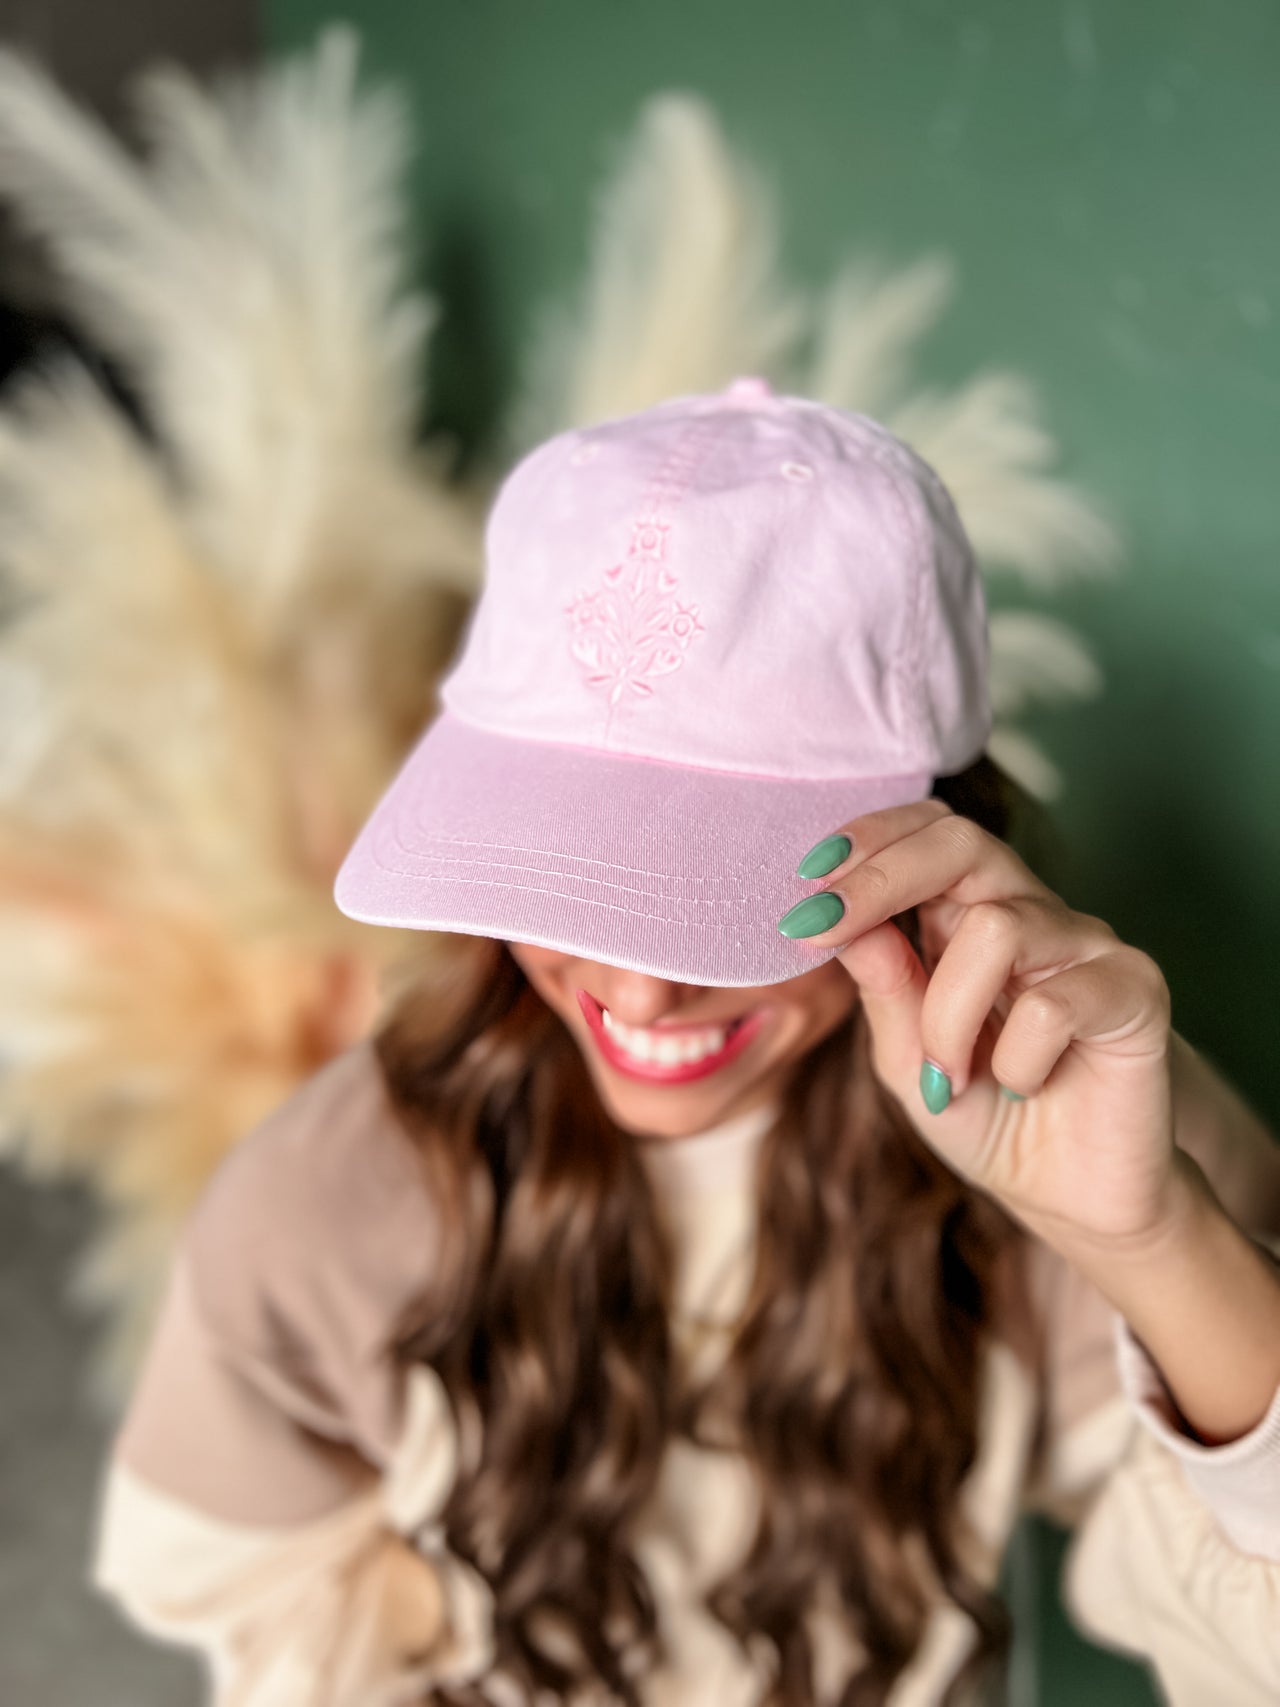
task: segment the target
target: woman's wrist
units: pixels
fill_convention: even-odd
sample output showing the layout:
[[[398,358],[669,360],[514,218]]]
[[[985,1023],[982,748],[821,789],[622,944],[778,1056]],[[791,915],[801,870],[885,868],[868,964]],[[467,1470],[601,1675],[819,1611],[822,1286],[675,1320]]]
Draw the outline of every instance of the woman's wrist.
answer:
[[[1197,1163],[1177,1150],[1166,1218],[1140,1245],[1123,1246],[1075,1239],[1058,1231],[1047,1241],[1088,1278],[1120,1313],[1158,1369],[1188,1430],[1205,1445],[1223,1444],[1247,1434],[1266,1413],[1280,1382],[1280,1269],[1224,1210]]]

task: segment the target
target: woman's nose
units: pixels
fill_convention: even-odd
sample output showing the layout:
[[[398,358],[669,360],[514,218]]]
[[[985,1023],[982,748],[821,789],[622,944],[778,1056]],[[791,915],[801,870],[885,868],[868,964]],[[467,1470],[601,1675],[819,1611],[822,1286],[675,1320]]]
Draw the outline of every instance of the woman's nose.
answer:
[[[612,968],[594,982],[594,990],[600,1002],[624,1025],[645,1026],[676,1017],[679,1010],[688,1000],[689,985],[638,972]]]

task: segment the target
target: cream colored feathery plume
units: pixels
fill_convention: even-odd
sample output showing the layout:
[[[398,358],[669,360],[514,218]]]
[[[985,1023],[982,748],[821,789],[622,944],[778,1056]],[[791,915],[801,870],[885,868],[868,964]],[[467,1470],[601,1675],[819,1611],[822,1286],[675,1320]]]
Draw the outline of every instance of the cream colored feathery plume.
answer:
[[[390,93],[358,91],[354,37],[337,30],[311,56],[207,91],[172,69],[149,76],[139,98],[148,154],[137,159],[21,56],[0,52],[0,192],[58,263],[67,307],[119,363],[159,440],[150,447],[82,369],[66,359],[23,379],[0,410],[0,554],[7,578],[0,676],[0,1143],[33,1176],[87,1179],[105,1204],[104,1226],[71,1279],[72,1297],[109,1314],[107,1339],[89,1378],[89,1398],[111,1412],[131,1385],[179,1223],[222,1155],[308,1073],[369,1028],[385,987],[432,939],[349,921],[333,905],[330,886],[342,855],[432,708],[433,689],[479,576],[483,502],[448,487],[441,448],[415,445],[423,348],[436,308],[405,283],[405,116]]]
[[[768,371],[787,356],[804,326],[807,299],[779,279],[776,220],[765,174],[732,153],[705,100],[673,92],[650,98],[635,138],[618,154],[595,201],[590,266],[577,302],[544,305],[527,354],[527,376],[508,417],[504,462],[563,427],[639,410],[667,396],[720,388],[728,375]]]
[[[675,393],[718,388],[740,373],[765,374],[778,387],[880,418],[938,469],[954,496],[985,577],[1013,576],[1041,594],[1074,579],[1111,574],[1120,562],[1120,538],[1094,498],[1053,471],[1058,452],[1031,382],[1009,370],[985,370],[947,394],[910,387],[915,347],[944,311],[955,287],[952,262],[936,254],[895,270],[868,256],[848,259],[825,290],[808,299],[785,282],[779,260],[779,223],[772,185],[756,164],[730,149],[712,106],[701,96],[673,90],[649,98],[601,196],[587,280],[574,308],[545,310],[532,338],[526,387],[512,414],[508,458],[551,431],[643,407]],[[994,726],[987,750],[1042,801],[1059,797],[1066,782],[1056,764],[1011,718],[1035,702],[1094,696],[1102,691],[1102,674],[1086,642],[1061,620],[1030,610],[1003,610],[988,585]]]

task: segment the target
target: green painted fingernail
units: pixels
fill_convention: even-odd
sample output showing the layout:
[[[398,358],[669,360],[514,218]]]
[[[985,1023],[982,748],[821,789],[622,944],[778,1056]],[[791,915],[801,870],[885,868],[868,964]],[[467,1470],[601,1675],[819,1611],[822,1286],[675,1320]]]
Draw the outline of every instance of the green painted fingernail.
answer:
[[[920,1089],[924,1102],[931,1113],[939,1114],[946,1108],[951,1098],[951,1084],[948,1075],[937,1066],[926,1060],[922,1066],[920,1074]]]
[[[812,936],[833,927],[844,914],[844,903],[840,896],[831,891],[824,891],[805,898],[789,909],[778,922],[778,929],[783,935],[793,938]]]
[[[1017,1101],[1026,1100],[1024,1095],[1014,1092],[1006,1087],[1001,1086],[1001,1092],[1007,1099]]]
[[[853,845],[845,834],[832,834],[818,842],[804,857],[797,868],[796,875],[803,878],[815,878],[823,876],[833,870],[849,856]]]

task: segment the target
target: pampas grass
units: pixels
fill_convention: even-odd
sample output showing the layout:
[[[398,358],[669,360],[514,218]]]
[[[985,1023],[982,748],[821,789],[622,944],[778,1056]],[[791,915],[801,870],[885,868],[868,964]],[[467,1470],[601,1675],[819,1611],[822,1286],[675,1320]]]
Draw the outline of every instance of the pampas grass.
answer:
[[[708,104],[687,92],[655,96],[613,157],[596,206],[591,257],[579,301],[546,308],[489,468],[465,488],[449,478],[449,446],[418,443],[423,357],[439,311],[407,278],[403,176],[411,138],[395,92],[359,86],[354,35],[337,28],[312,52],[262,73],[201,87],[173,68],[151,72],[135,91],[142,156],[128,152],[26,60],[0,51],[0,193],[58,264],[67,309],[116,361],[155,436],[144,440],[82,370],[65,360],[12,387],[0,408],[0,554],[8,576],[0,667],[0,1146],[35,1179],[85,1179],[103,1204],[103,1226],[71,1278],[72,1296],[109,1318],[89,1397],[113,1413],[131,1389],[179,1224],[222,1156],[301,1080],[374,1024],[380,1005],[440,939],[346,920],[330,896],[340,858],[425,722],[482,571],[482,523],[494,485],[520,451],[549,433],[761,372],[778,386],[879,415],[931,459],[951,485],[987,571],[1020,577],[1038,595],[1116,563],[1116,535],[1086,495],[1053,473],[1056,448],[1027,381],[992,371],[945,395],[911,388],[914,348],[944,310],[955,281],[944,256],[895,270],[855,256],[823,292],[801,292],[784,280],[770,180],[730,146]],[[1100,692],[1101,675],[1080,638],[1048,615],[993,609],[994,756],[1045,799],[1062,786],[1055,768],[1011,721],[1032,702]]]
[[[0,544],[12,612],[0,639],[0,1049],[0,1143],[32,1176],[87,1179],[104,1205],[103,1227],[70,1281],[75,1300],[107,1312],[107,1337],[89,1380],[92,1401],[113,1412],[131,1386],[178,1226],[222,1154],[305,1076],[369,1028],[389,980],[435,939],[355,924],[335,909],[330,890],[339,860],[433,706],[433,687],[479,574],[483,496],[449,488],[441,447],[415,444],[422,350],[436,310],[404,280],[405,115],[391,95],[356,90],[354,38],[335,31],[312,57],[206,92],[175,71],[152,73],[139,90],[147,157],[135,158],[26,60],[0,53],[0,190],[59,265],[67,309],[120,364],[159,442],[145,443],[84,371],[66,359],[21,381],[0,413]]]
[[[527,377],[510,412],[501,460],[508,463],[537,441],[563,428],[638,410],[667,396],[719,388],[736,374],[770,371],[785,359],[804,327],[808,300],[781,280],[778,258],[778,222],[767,180],[755,166],[733,155],[709,106],[696,96],[672,93],[654,97],[645,108],[637,134],[615,156],[613,168],[596,197],[589,269],[577,302],[545,306],[526,357]]]

